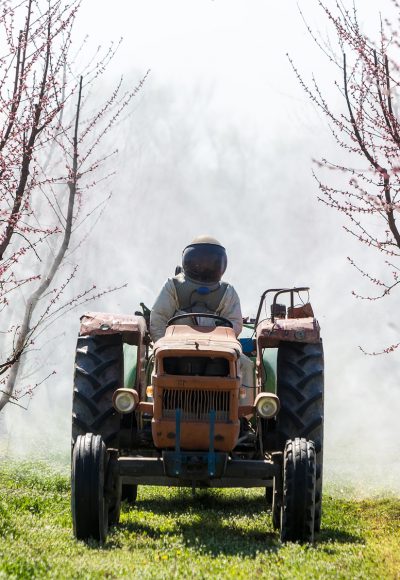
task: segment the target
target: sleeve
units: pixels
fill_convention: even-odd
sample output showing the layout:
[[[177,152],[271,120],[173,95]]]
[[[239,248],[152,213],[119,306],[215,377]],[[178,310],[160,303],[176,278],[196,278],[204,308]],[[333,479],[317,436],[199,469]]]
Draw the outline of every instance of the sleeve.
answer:
[[[152,308],[150,316],[150,333],[153,341],[156,342],[157,340],[165,335],[166,325],[169,319],[174,316],[174,315],[177,310],[177,297],[174,284],[172,280],[168,279],[161,290]]]
[[[240,334],[242,330],[243,322],[241,309],[239,296],[233,287],[229,285],[222,299],[218,309],[216,313],[228,319],[232,322],[234,331],[236,336]]]

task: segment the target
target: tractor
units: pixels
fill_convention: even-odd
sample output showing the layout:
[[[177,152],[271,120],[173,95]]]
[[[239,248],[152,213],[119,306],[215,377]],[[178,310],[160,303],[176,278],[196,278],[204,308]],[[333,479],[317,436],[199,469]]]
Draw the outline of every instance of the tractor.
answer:
[[[149,332],[149,310],[142,304],[143,312],[127,315],[92,312],[82,316],[75,363],[72,422],[72,468],[71,472],[73,529],[76,539],[105,541],[109,527],[119,522],[121,501],[135,503],[140,485],[191,487],[195,493],[196,488],[238,488],[261,487],[265,489],[266,506],[271,510],[273,527],[279,531],[281,541],[313,542],[321,523],[323,446],[323,392],[324,382],[323,351],[320,329],[309,300],[303,301],[308,287],[267,289],[260,298],[256,319],[244,318],[244,337],[236,338],[229,320],[213,314],[192,313],[175,316],[169,320],[164,337],[152,344]],[[241,385],[239,358],[243,353],[254,361],[254,387]],[[198,324],[198,316],[210,319],[208,326]]]

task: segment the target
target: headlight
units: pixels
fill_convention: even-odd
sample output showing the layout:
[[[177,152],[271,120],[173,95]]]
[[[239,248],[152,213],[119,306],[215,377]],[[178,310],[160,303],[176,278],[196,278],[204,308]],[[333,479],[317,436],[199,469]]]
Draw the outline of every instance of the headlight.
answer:
[[[124,414],[131,413],[136,407],[139,401],[139,397],[137,392],[132,389],[120,388],[115,391],[113,395],[113,406],[119,413]]]
[[[259,393],[255,400],[255,406],[257,414],[262,418],[267,419],[273,418],[278,412],[280,408],[280,404],[279,399],[276,394],[270,393]]]

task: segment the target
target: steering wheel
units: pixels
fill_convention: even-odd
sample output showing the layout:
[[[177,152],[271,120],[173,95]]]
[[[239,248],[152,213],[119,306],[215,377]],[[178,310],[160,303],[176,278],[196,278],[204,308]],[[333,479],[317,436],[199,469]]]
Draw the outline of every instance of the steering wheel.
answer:
[[[167,327],[175,323],[175,322],[184,318],[191,318],[196,326],[198,325],[196,318],[198,317],[204,318],[208,318],[220,321],[222,324],[217,325],[220,326],[233,328],[232,322],[228,319],[224,317],[217,315],[209,313],[186,313],[184,314],[180,314],[173,317],[168,320]]]

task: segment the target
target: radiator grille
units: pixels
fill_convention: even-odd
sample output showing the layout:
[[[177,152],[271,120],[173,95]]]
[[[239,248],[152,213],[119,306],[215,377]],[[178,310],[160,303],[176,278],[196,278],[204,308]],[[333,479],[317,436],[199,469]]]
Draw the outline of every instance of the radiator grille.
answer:
[[[187,389],[182,390],[172,389],[163,389],[163,418],[175,419],[175,412],[177,408],[181,409],[182,414],[181,416],[182,420],[191,421],[209,421],[210,411],[214,410],[216,414],[216,421],[225,422],[229,420],[229,409],[230,391],[197,390]]]

